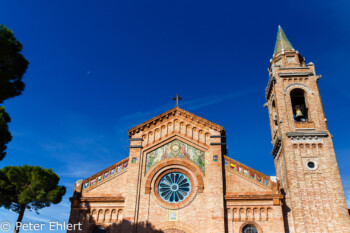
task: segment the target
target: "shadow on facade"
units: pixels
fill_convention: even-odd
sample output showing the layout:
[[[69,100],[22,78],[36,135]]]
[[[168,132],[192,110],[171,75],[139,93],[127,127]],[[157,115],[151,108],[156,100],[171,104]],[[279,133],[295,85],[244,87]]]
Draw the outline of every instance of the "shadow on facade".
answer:
[[[124,219],[118,214],[115,219],[110,211],[107,213],[111,216],[109,218],[105,215],[101,216],[101,218],[98,217],[98,213],[93,211],[89,202],[84,202],[84,211],[77,207],[79,206],[79,202],[75,201],[75,203],[73,199],[72,205],[69,222],[73,224],[81,223],[82,225],[80,229],[76,228],[66,232],[73,233],[180,233],[184,232],[176,229],[170,229],[162,230],[156,229],[152,223],[147,221],[143,222],[133,223],[129,221]],[[81,194],[75,194],[75,196],[79,198]]]
[[[88,229],[84,229],[80,232],[93,233],[137,233],[174,233],[178,231],[171,231],[171,229],[165,231],[157,229],[155,227],[152,223],[148,222],[140,222],[135,224],[130,222],[131,221],[124,220],[123,221],[116,223],[98,223],[90,222],[89,225]]]
[[[287,207],[286,201],[284,197],[281,201],[282,201],[282,211],[283,215],[284,225],[285,232],[289,232],[289,225],[288,218],[288,214],[290,214],[291,210],[288,206]],[[284,196],[285,198],[286,194],[285,191],[283,190],[285,189],[281,189],[281,194],[285,195]]]

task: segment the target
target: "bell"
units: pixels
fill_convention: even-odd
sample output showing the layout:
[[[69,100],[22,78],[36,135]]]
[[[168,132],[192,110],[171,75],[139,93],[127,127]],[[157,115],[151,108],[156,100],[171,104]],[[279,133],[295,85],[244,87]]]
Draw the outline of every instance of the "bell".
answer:
[[[296,121],[305,121],[305,118],[299,106],[297,106],[296,109],[296,114],[295,115]]]

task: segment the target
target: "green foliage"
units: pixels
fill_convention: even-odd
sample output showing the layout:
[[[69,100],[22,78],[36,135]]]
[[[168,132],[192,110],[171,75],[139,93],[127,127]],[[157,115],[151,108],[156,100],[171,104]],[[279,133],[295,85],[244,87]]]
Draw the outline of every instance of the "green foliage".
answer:
[[[24,89],[24,84],[22,81],[22,77],[26,70],[29,64],[27,60],[20,53],[22,49],[22,45],[14,36],[12,31],[7,28],[3,25],[0,25],[0,103],[7,99],[21,94]]]
[[[8,124],[11,120],[9,116],[5,111],[5,108],[1,106],[0,107],[0,161],[4,158],[6,154],[5,149],[6,151],[7,146],[6,146],[9,141],[11,141],[12,137],[11,134],[8,129]]]
[[[7,28],[3,25],[0,25],[0,103],[7,99],[21,94],[24,89],[24,84],[22,81],[22,77],[26,70],[28,66],[28,62],[21,53],[22,47],[21,43],[15,38],[12,31]],[[11,141],[12,137],[8,129],[8,124],[10,121],[10,116],[6,113],[4,108],[0,106],[0,161],[4,158],[6,154],[5,150],[6,150],[8,142]]]
[[[65,193],[67,189],[63,186],[58,186],[59,176],[52,171],[52,169],[47,169],[36,166],[23,165],[25,166],[10,166],[0,169],[0,207],[4,207],[20,214],[21,209],[24,207],[31,210],[35,210],[38,214],[38,210],[45,207],[49,207],[52,203],[57,204],[62,201],[62,197]]]

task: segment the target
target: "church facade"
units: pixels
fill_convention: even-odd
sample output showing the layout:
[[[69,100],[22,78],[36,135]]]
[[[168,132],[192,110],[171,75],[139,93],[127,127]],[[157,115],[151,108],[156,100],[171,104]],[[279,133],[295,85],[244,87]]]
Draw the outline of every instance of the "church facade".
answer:
[[[319,78],[312,63],[306,65],[303,57],[294,49],[279,26],[274,55],[270,62],[268,84],[265,91],[266,103],[270,120],[273,147],[271,153],[274,158],[276,177],[270,177],[227,156],[225,131],[223,127],[180,108],[176,107],[133,128],[128,131],[130,143],[128,157],[84,180],[78,180],[71,203],[70,223],[82,223],[83,230],[74,232],[115,232],[132,233],[139,232],[192,233],[261,233],[350,232],[350,220],[331,136],[327,124],[317,83]]]

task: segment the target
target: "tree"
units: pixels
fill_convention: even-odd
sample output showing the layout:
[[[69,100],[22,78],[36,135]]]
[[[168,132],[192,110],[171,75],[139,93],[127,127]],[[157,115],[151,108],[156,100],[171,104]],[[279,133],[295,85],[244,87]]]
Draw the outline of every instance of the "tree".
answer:
[[[24,84],[22,81],[22,77],[26,70],[28,66],[28,62],[20,52],[22,51],[22,45],[14,36],[12,31],[7,28],[3,25],[0,25],[0,103],[7,99],[21,94],[24,89]],[[0,161],[5,157],[6,153],[6,145],[12,138],[12,137],[8,129],[8,124],[10,121],[9,115],[5,112],[4,108],[0,106]]]
[[[7,147],[6,145],[12,138],[11,134],[8,129],[8,124],[10,121],[11,120],[9,116],[5,111],[5,108],[1,106],[0,107],[0,161],[5,157],[6,153],[5,151]]]
[[[8,166],[0,170],[0,206],[13,211],[19,214],[16,225],[22,222],[23,216],[26,209],[35,210],[38,214],[38,210],[43,208],[48,207],[52,204],[57,204],[62,201],[62,197],[65,193],[67,189],[63,186],[58,186],[59,176],[52,171],[52,169],[47,169],[36,166],[23,165],[25,166]],[[16,227],[14,232],[18,233],[20,228]]]
[[[0,103],[7,99],[21,94],[24,89],[24,84],[22,81],[22,77],[26,70],[28,66],[28,62],[21,53],[22,48],[22,44],[15,38],[13,32],[7,28],[3,25],[0,25],[0,81]]]

